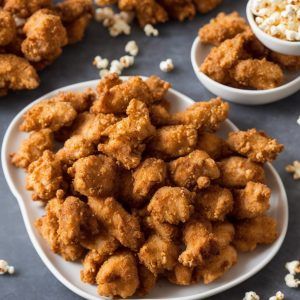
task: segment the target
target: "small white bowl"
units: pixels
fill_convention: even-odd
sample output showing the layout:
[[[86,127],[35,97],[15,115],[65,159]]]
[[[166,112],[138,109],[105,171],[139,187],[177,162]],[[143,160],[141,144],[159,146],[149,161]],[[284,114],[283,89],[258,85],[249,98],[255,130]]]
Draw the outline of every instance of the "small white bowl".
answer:
[[[197,37],[194,42],[192,46],[191,53],[191,60],[194,71],[196,75],[200,81],[208,90],[214,94],[222,97],[222,98],[232,102],[247,105],[260,105],[275,102],[287,97],[291,95],[300,90],[300,72],[285,72],[285,77],[286,83],[278,87],[273,89],[263,90],[259,90],[239,89],[224,85],[212,79],[199,70],[199,66],[201,65],[212,47],[213,46],[201,44],[199,37]]]
[[[262,30],[260,29],[255,21],[254,16],[252,12],[251,7],[252,0],[249,0],[248,4],[247,5],[246,12],[248,21],[252,30],[256,36],[260,41],[262,43],[268,48],[276,52],[277,52],[288,55],[300,56],[300,42],[294,42],[288,41],[273,37]]]

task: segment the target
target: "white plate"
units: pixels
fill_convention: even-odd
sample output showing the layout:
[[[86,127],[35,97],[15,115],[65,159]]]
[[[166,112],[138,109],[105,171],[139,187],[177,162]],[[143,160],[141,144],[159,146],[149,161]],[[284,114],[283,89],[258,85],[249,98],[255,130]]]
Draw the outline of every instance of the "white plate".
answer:
[[[18,201],[27,231],[35,249],[47,267],[60,282],[75,293],[87,299],[102,299],[97,293],[96,287],[80,282],[80,275],[81,265],[77,263],[66,262],[60,256],[55,254],[51,251],[46,243],[40,236],[34,227],[34,221],[43,214],[43,209],[36,204],[31,199],[31,193],[24,189],[25,179],[25,174],[23,170],[16,168],[10,164],[9,154],[17,150],[21,142],[27,135],[19,131],[18,128],[21,123],[23,114],[31,107],[38,102],[55,94],[59,91],[81,91],[89,87],[95,88],[98,81],[95,80],[68,86],[50,93],[38,99],[23,109],[14,119],[7,130],[3,143],[1,157],[4,174],[8,184],[12,192]],[[150,294],[144,299],[174,299],[178,300],[201,299],[219,293],[232,287],[240,283],[256,273],[264,267],[274,256],[278,251],[284,239],[286,233],[288,221],[288,207],[286,194],[283,185],[279,176],[273,167],[269,164],[266,164],[267,183],[272,190],[271,206],[270,213],[278,222],[279,237],[274,244],[266,247],[259,247],[256,251],[246,254],[240,254],[238,263],[220,279],[213,283],[206,286],[202,284],[194,285],[187,287],[183,287],[172,285],[165,281],[160,281]],[[193,103],[191,99],[176,91],[171,89],[167,95],[167,99],[171,100],[175,111],[182,110]],[[238,129],[227,119],[219,133],[224,136],[230,131]]]
[[[212,79],[199,70],[199,66],[201,65],[212,47],[213,46],[201,44],[199,37],[194,40],[191,51],[191,60],[194,71],[196,75],[202,84],[211,92],[216,95],[219,95],[226,100],[241,104],[252,105],[260,105],[275,102],[285,98],[291,95],[300,90],[300,71],[296,72],[290,72],[284,71],[286,83],[276,88],[265,90],[259,90],[239,89],[224,85]]]

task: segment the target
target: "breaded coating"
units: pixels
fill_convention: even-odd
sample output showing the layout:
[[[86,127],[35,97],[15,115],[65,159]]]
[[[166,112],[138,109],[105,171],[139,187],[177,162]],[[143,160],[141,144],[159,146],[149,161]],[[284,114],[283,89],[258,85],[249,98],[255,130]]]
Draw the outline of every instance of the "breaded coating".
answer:
[[[127,169],[132,169],[138,166],[141,160],[141,155],[145,148],[145,142],[155,134],[155,128],[151,123],[147,106],[143,102],[133,99],[130,103],[126,111],[128,117],[123,119],[115,124],[108,127],[102,134],[105,142],[98,145],[98,150],[114,158]]]
[[[88,204],[100,223],[107,229],[108,233],[115,237],[124,247],[127,247],[133,250],[137,250],[143,240],[143,235],[137,217],[130,214],[113,198],[97,198],[89,197]]]
[[[6,95],[8,90],[15,90],[30,89],[28,90],[34,89],[39,86],[39,77],[35,69],[31,66],[29,62],[23,58],[10,54],[0,54],[0,95],[2,96]]]
[[[247,157],[252,160],[256,162],[264,163],[268,161],[272,161],[276,159],[277,155],[284,149],[283,145],[278,143],[277,139],[273,139],[267,135],[262,131],[257,131],[255,128],[244,131],[230,132],[228,136],[227,142],[231,148],[231,149],[240,154]]]
[[[132,99],[136,99],[143,102],[148,105],[152,103],[154,99],[152,94],[149,88],[145,82],[138,76],[134,76],[123,82],[108,89],[103,89],[103,92],[99,94],[99,98],[95,101],[91,109],[91,112],[96,113],[108,113],[121,114],[125,113],[128,106]]]
[[[212,159],[217,160],[224,158],[230,155],[231,153],[229,146],[225,140],[213,133],[205,132],[201,134],[200,134],[198,138],[197,148],[200,150],[205,151]]]
[[[147,209],[153,218],[162,223],[166,222],[166,223],[178,225],[181,221],[183,223],[189,220],[194,211],[193,201],[195,195],[184,188],[174,187],[170,187],[166,186],[161,188],[155,193],[150,202]]]
[[[218,249],[223,249],[229,245],[233,240],[234,239],[235,231],[233,224],[227,221],[223,222],[216,222],[211,225],[213,225],[212,230],[214,237],[214,238],[217,243]]]
[[[254,218],[263,214],[269,209],[270,205],[271,190],[266,185],[259,183],[251,182],[251,181],[247,183],[245,188],[241,190],[234,190],[234,209],[232,213],[233,216],[238,219],[245,219]]]
[[[169,125],[171,124],[171,115],[165,105],[161,104],[162,103],[159,103],[149,106],[150,117],[152,124],[158,127],[160,126]]]
[[[203,264],[203,261],[212,254],[216,254],[218,250],[217,245],[212,232],[212,227],[210,222],[204,219],[198,217],[190,220],[184,225],[183,232],[183,241],[186,247],[186,249],[179,255],[178,261],[185,266],[190,267],[194,267],[200,264]]]
[[[217,7],[217,6],[221,4],[223,0],[192,0],[198,11],[203,14],[207,13],[211,11]]]
[[[109,90],[115,86],[119,85],[124,81],[122,81],[117,73],[109,73],[100,80],[99,81],[96,87],[96,90],[99,95],[100,95],[103,93],[109,92]]]
[[[143,265],[139,263],[138,268],[139,279],[140,283],[136,293],[139,296],[144,296],[148,294],[154,287],[156,283],[157,279],[157,276],[154,274]]]
[[[171,18],[176,19],[180,21],[184,21],[186,19],[193,19],[196,13],[196,9],[191,0],[159,0],[159,1],[166,10]]]
[[[205,152],[200,150],[196,150],[185,156],[177,159],[169,163],[169,171],[171,180],[178,186],[184,187],[191,190],[198,188],[201,189],[206,187],[210,185],[210,181],[215,179],[220,176],[220,172],[215,161]]]
[[[140,262],[148,268],[153,274],[157,274],[162,273],[166,270],[172,270],[176,265],[179,254],[179,246],[173,242],[168,241],[164,240],[159,236],[154,234],[149,237],[148,239],[140,249],[138,255]]]
[[[116,189],[115,185],[118,180],[118,172],[117,167],[115,161],[111,158],[104,155],[90,155],[90,156],[79,159],[68,170],[69,175],[73,176],[73,184],[74,190],[86,196],[97,197],[105,197],[114,195]],[[78,156],[83,153],[86,149],[82,148]]]
[[[165,126],[160,128],[156,130],[156,134],[153,138],[148,145],[150,152],[163,158],[173,158],[188,154],[189,153],[194,150],[197,142],[197,130],[193,126],[189,125],[175,125],[173,126]]]
[[[22,51],[28,60],[34,62],[38,62],[45,61],[50,63],[58,57],[62,52],[62,47],[67,44],[67,34],[59,16],[58,16],[51,10],[44,9],[38,11],[31,16],[27,21],[23,28],[23,30],[26,35],[26,39],[22,43]]]
[[[53,135],[50,129],[43,129],[36,132],[32,132],[27,139],[22,142],[19,149],[16,153],[11,153],[11,162],[17,167],[26,169],[32,162],[40,158],[45,150],[53,150]]]
[[[83,268],[80,272],[80,278],[82,282],[92,284],[96,284],[96,277],[99,270],[101,266],[104,262],[103,257],[95,250],[90,250],[85,256],[82,262]]]
[[[173,270],[167,273],[167,277],[170,282],[177,285],[187,286],[192,284],[193,282],[193,272],[194,268],[192,267],[185,266],[178,262],[177,263]]]
[[[150,90],[152,94],[154,102],[155,101],[162,101],[164,98],[167,92],[171,87],[171,84],[165,81],[154,75],[153,75],[148,78],[145,81],[146,84]]]
[[[265,181],[265,173],[262,165],[254,162],[248,159],[236,156],[231,156],[231,157],[221,160],[218,164],[221,174],[220,178],[217,180],[219,184],[225,187],[232,188],[238,188],[245,187],[248,182],[250,181],[264,183]]]
[[[219,254],[208,259],[205,263],[205,265],[197,268],[195,274],[196,278],[198,279],[202,278],[204,282],[204,284],[208,284],[214,281],[219,278],[235,264],[237,263],[237,252],[234,247],[233,247],[229,245],[228,246],[221,250]]]
[[[258,59],[252,59],[242,60],[237,63],[231,71],[230,69],[230,74],[234,80],[238,82],[241,86],[262,90],[275,88],[281,85],[283,81],[283,73],[279,65],[272,63],[264,58],[260,60]]]
[[[278,237],[277,224],[276,220],[271,217],[264,215],[255,218],[242,220],[239,221],[234,224],[235,230],[235,234],[234,245],[237,249],[239,251],[245,252],[252,251],[256,248],[258,244],[270,244],[274,242]]]
[[[54,197],[55,197],[57,191],[64,188],[64,184],[63,175],[61,162],[57,159],[54,153],[49,150],[45,150],[40,158],[36,160],[29,165],[27,170],[26,183],[26,190],[33,191],[32,198],[34,200],[38,200],[47,201]]]
[[[27,18],[37,11],[43,8],[50,8],[52,5],[52,0],[4,0],[3,6],[4,10],[11,12],[12,14],[17,16],[21,18]]]
[[[199,30],[199,37],[202,43],[207,44],[211,44],[217,46],[225,40],[233,38],[238,34],[246,30],[248,26],[244,18],[242,18],[236,11],[229,14],[222,12],[218,14],[216,18],[210,20],[210,22]]]
[[[269,56],[270,60],[274,62],[279,64],[283,69],[294,70],[300,70],[300,56],[296,56],[286,55],[279,53],[271,51]]]
[[[125,298],[132,296],[136,291],[139,285],[139,280],[137,264],[136,259],[132,252],[125,250],[117,253],[113,255],[107,260],[103,264],[99,270],[96,279],[98,286],[98,292],[101,296],[112,297],[119,296]]]
[[[16,35],[16,24],[12,15],[12,14],[0,8],[0,47],[3,46],[5,46],[12,42],[15,39]]]
[[[60,149],[56,154],[56,156],[63,164],[72,165],[75,161],[93,154],[96,152],[96,146],[90,141],[79,135],[75,135],[65,141],[63,148]]]
[[[234,203],[232,194],[230,190],[225,188],[220,187],[217,185],[212,185],[199,193],[196,198],[195,205],[195,209],[202,215],[206,218],[211,221],[224,221],[226,215],[232,211]]]

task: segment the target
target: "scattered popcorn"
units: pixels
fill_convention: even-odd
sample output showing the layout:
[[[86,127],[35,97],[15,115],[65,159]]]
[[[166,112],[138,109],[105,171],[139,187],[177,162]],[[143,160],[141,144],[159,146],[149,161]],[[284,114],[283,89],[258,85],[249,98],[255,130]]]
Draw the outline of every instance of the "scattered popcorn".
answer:
[[[280,291],[278,291],[275,296],[270,297],[269,300],[283,300],[284,298],[284,294]]]
[[[285,277],[285,281],[287,286],[291,288],[298,288],[298,287],[300,284],[300,280],[295,278],[296,277],[292,274],[287,274]]]
[[[103,58],[100,56],[96,56],[94,59],[93,64],[99,69],[105,69],[107,68],[109,64],[109,60],[105,58]]]
[[[159,31],[152,26],[151,24],[147,24],[146,26],[145,24],[144,31],[147,37],[148,36],[157,36],[159,35]]]
[[[103,78],[111,72],[107,69],[102,69],[101,71],[100,69],[99,75],[101,79]]]
[[[246,292],[244,297],[243,300],[260,300],[260,298],[255,292],[251,291],[250,292]]]
[[[134,63],[134,56],[124,55],[126,56],[124,56],[120,58],[120,62],[124,68],[127,68],[133,65]]]
[[[285,264],[285,266],[287,270],[288,270],[290,274],[295,275],[299,273],[300,273],[300,261],[296,260],[293,261],[289,262]]]
[[[293,173],[293,178],[296,180],[300,179],[300,161],[294,161],[292,165],[287,165],[285,169],[287,172],[292,173]]]
[[[132,56],[136,56],[138,54],[139,50],[137,43],[134,41],[130,41],[126,44],[125,48],[125,52],[129,53]]]
[[[3,274],[7,273],[11,275],[13,274],[15,270],[13,266],[9,266],[7,262],[4,260],[0,260],[0,275],[5,275]]]
[[[160,67],[161,71],[166,72],[172,72],[170,71],[174,70],[174,65],[172,59],[168,58],[167,60],[160,62]]]
[[[121,75],[122,72],[124,67],[123,67],[122,63],[118,60],[113,60],[111,63],[111,64],[109,72],[112,73],[118,73],[116,74]]]

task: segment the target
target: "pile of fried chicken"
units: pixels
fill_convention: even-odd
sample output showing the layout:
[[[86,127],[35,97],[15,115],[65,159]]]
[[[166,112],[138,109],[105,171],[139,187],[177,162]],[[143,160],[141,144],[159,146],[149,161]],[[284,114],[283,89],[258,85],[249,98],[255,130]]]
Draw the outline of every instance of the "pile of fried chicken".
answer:
[[[39,218],[34,225],[53,251],[68,261],[82,261],[81,280],[86,283],[97,284],[99,295],[110,297],[119,296],[125,298],[135,295],[142,296],[150,292],[160,277],[164,277],[176,285],[208,284],[219,278],[237,262],[238,256],[237,251],[247,252],[252,251],[260,244],[272,244],[278,236],[276,220],[266,214],[270,206],[271,189],[266,185],[264,163],[273,161],[283,149],[283,145],[255,128],[245,131],[230,132],[226,141],[215,133],[228,116],[229,105],[220,98],[195,103],[182,112],[170,113],[171,104],[166,97],[170,84],[153,75],[145,80],[135,76],[123,81],[114,72],[100,80],[95,91],[91,89],[81,92],[62,92],[49,99],[37,103],[24,114],[20,130],[31,134],[22,143],[19,150],[11,155],[12,164],[26,170],[26,189],[32,192],[32,200],[45,203],[45,215]]]
[[[0,96],[6,95],[9,90],[35,89],[39,84],[39,77],[37,72],[49,65],[61,55],[64,46],[78,42],[83,38],[86,28],[92,18],[93,13],[92,0],[65,0],[55,5],[49,0],[5,0],[0,2]]]
[[[262,90],[267,89],[271,89],[280,86],[284,80],[284,75],[283,70],[300,70],[300,56],[289,56],[274,52],[266,48],[255,36],[246,22],[236,11],[230,14],[220,13],[213,19],[199,30],[199,37],[202,44],[209,44],[214,46],[200,67],[202,72],[214,80],[226,85],[238,88],[246,88]]]

